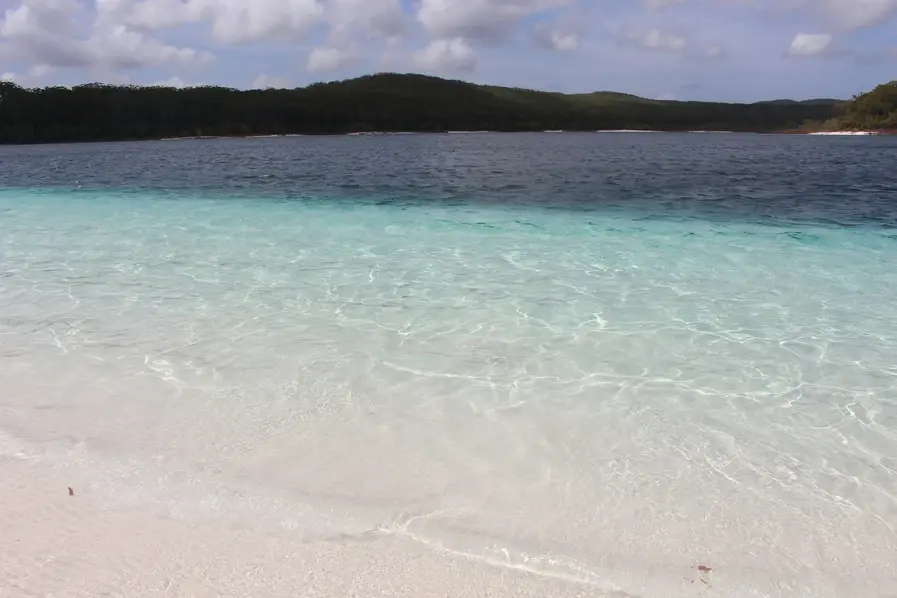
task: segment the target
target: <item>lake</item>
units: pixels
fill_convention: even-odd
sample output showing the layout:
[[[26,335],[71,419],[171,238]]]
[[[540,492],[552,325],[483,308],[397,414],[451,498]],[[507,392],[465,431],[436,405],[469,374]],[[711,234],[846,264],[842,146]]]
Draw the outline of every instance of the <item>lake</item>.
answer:
[[[13,450],[83,472],[102,496],[190,521],[214,519],[230,525],[284,530],[303,538],[406,537],[435,551],[573,581],[600,595],[678,596],[710,586],[717,596],[879,596],[897,589],[897,137],[829,138],[784,135],[610,133],[401,135],[179,141],[0,148],[0,455]]]

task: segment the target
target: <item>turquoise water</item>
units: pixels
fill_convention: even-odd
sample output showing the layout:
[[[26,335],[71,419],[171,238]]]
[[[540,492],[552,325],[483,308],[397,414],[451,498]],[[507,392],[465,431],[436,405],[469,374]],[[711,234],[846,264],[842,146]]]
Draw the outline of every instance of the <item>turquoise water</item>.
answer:
[[[90,471],[102,493],[188,518],[220,518],[241,525],[286,527],[304,538],[352,538],[401,533],[441,550],[583,581],[601,595],[615,590],[645,596],[703,595],[695,566],[708,565],[714,594],[725,596],[881,596],[897,591],[897,179],[887,170],[897,152],[894,141],[721,135],[473,135],[181,142],[0,149],[0,450],[23,450]]]

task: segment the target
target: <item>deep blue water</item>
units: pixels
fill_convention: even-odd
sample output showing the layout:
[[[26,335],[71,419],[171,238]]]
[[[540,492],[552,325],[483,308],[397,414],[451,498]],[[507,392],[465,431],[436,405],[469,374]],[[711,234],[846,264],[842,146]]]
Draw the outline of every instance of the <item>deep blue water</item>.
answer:
[[[893,165],[897,156],[897,141],[894,137],[850,138],[724,134],[461,134],[452,135],[395,135],[364,137],[311,137],[0,147],[0,184],[11,187],[60,187],[64,189],[145,191],[292,200],[335,198],[375,202],[520,205],[588,211],[627,210],[637,217],[690,217],[763,223],[800,222],[892,228],[897,224],[897,204]]]

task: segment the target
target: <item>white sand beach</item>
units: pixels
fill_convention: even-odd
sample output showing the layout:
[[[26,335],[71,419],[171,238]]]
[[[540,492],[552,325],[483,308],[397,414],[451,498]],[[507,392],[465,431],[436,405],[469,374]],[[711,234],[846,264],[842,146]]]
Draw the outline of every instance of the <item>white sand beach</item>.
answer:
[[[336,537],[332,539],[303,542],[290,534],[231,527],[215,522],[190,522],[161,516],[132,506],[106,501],[91,490],[87,480],[63,472],[30,457],[0,457],[0,478],[4,484],[0,497],[0,521],[4,521],[0,542],[0,596],[23,598],[31,596],[75,597],[178,596],[202,597],[245,596],[379,596],[402,597],[437,596],[540,596],[563,597],[607,595],[585,585],[476,561],[435,550],[397,536]]]
[[[812,132],[808,135],[817,136],[878,136],[880,133],[876,131],[820,131],[818,132]]]

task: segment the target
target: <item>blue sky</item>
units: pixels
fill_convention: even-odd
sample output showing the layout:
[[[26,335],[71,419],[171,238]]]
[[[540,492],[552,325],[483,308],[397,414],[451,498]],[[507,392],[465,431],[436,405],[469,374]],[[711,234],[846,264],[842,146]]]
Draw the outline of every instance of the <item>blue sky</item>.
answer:
[[[782,98],[847,97],[897,77],[897,0],[0,0],[0,75],[26,86],[67,85],[92,81],[176,85],[217,84],[238,87],[293,87],[321,80],[341,79],[377,71],[421,72],[479,82],[564,91],[618,90],[650,97],[736,101]]]

